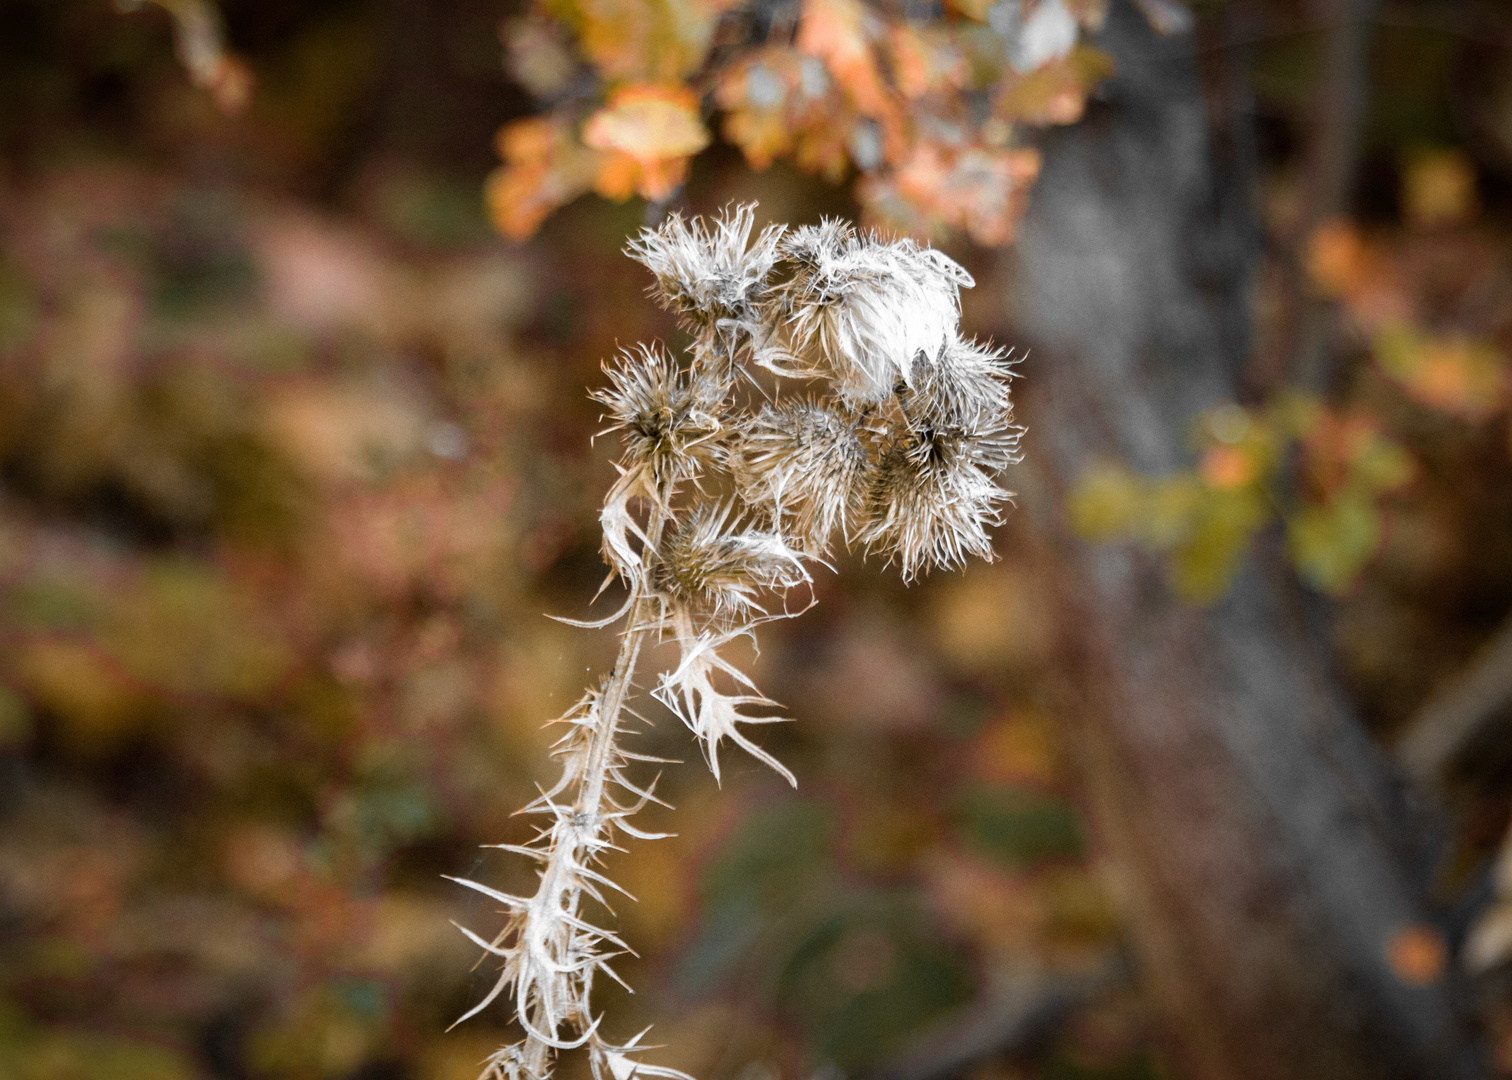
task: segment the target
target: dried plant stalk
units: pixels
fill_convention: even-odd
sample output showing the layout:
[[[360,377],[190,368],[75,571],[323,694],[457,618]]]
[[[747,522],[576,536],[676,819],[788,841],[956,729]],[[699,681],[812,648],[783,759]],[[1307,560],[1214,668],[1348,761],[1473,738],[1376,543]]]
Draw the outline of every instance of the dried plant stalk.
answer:
[[[531,844],[500,846],[541,864],[536,893],[526,898],[455,878],[503,905],[507,923],[492,939],[461,931],[502,965],[493,988],[459,1022],[474,1016],[508,993],[523,1038],[492,1055],[483,1073],[494,1080],[546,1080],[559,1051],[586,1047],[596,1080],[684,1074],[638,1060],[640,1035],[620,1044],[605,1038],[589,1003],[596,974],[618,979],[608,962],[629,948],[612,933],[588,921],[585,897],[608,911],[604,889],[619,889],[595,867],[618,833],[650,839],[628,820],[656,795],[626,775],[631,761],[655,761],[623,749],[618,739],[637,664],[647,641],[676,641],[678,665],[660,673],[653,692],[697,737],[717,779],[721,743],[733,742],[796,784],[793,774],[742,729],[785,719],[720,649],[771,619],[791,617],[788,593],[810,584],[810,570],[837,542],[896,560],[906,581],[933,567],[957,568],[971,555],[992,559],[989,533],[1009,497],[997,477],[1016,458],[1020,429],[1012,424],[1007,355],[959,337],[958,288],[972,286],[970,275],[943,254],[908,240],[885,241],[834,221],[802,228],[768,227],[752,241],[754,206],[742,206],[709,222],[673,217],[627,249],[657,277],[652,291],[694,336],[682,361],[647,345],[625,353],[607,370],[610,385],[595,394],[624,448],[601,514],[604,560],[630,592],[623,608],[589,628],[625,621],[618,658],[610,674],[559,721],[568,730],[554,747],[563,773],[527,810],[548,819]],[[807,383],[807,396],[762,402],[754,368]],[[705,493],[721,477],[734,495],[720,499]]]

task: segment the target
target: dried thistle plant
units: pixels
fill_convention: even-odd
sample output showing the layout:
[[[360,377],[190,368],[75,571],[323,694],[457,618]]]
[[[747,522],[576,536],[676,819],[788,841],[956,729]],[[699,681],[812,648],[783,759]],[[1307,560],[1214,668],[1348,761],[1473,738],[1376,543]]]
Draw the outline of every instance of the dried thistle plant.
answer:
[[[732,742],[796,783],[792,773],[748,736],[745,726],[777,722],[773,704],[720,650],[766,621],[796,614],[788,593],[810,584],[810,570],[837,542],[886,557],[910,581],[931,567],[958,568],[970,554],[992,559],[989,534],[1009,496],[997,477],[1015,459],[1020,430],[1012,424],[1007,355],[959,337],[959,288],[973,285],[968,273],[941,253],[905,240],[888,242],[834,221],[793,230],[771,225],[751,241],[755,207],[744,205],[708,223],[674,216],[627,248],[657,277],[652,291],[694,336],[685,358],[646,345],[625,353],[607,370],[610,385],[595,394],[624,448],[601,514],[604,559],[630,595],[619,611],[589,628],[625,621],[616,665],[559,723],[567,729],[555,748],[562,776],[526,810],[545,818],[534,842],[500,846],[539,863],[538,887],[532,896],[512,896],[473,881],[457,880],[503,905],[507,923],[492,939],[462,931],[501,965],[494,987],[459,1022],[474,1016],[507,994],[523,1038],[490,1057],[483,1072],[491,1080],[546,1080],[559,1051],[586,1047],[596,1080],[684,1074],[638,1061],[640,1035],[619,1045],[604,1036],[589,999],[597,975],[618,979],[609,962],[629,947],[591,920],[586,900],[607,910],[605,890],[619,889],[596,868],[618,833],[650,840],[629,819],[656,795],[626,774],[631,762],[658,760],[630,753],[618,743],[638,661],[648,642],[674,641],[681,651],[676,667],[659,673],[652,694],[693,730],[717,778],[721,743]],[[807,383],[803,396],[781,396],[790,379]]]

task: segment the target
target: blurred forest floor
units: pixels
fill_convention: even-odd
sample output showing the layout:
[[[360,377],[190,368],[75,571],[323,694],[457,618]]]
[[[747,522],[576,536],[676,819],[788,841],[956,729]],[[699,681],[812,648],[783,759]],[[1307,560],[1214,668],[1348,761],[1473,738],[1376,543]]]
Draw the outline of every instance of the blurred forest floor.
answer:
[[[440,875],[478,876],[508,889],[526,869],[480,845],[524,840],[530,827],[512,814],[549,775],[550,720],[613,658],[613,635],[566,628],[542,613],[582,617],[602,577],[596,512],[613,474],[587,390],[616,346],[677,332],[644,296],[644,272],[619,254],[645,208],[581,199],[524,244],[506,244],[486,222],[480,194],[498,124],[529,109],[501,67],[497,7],[480,2],[227,2],[231,40],[257,76],[247,113],[231,120],[183,77],[162,13],[79,0],[5,0],[0,18],[0,706],[0,1079],[131,1080],[225,1077],[469,1080],[502,1037],[486,1016],[444,1032],[492,980],[449,920],[476,925],[491,914]],[[976,1002],[1010,1001],[1015,978],[1054,976],[1103,988],[1011,1049],[971,1065],[973,1080],[1127,1080],[1173,1075],[1137,984],[1121,974],[1116,890],[1094,865],[1054,707],[1056,607],[1035,567],[1061,512],[1035,496],[1033,415],[1019,511],[997,539],[1001,561],[909,588],[857,558],[818,581],[816,611],[765,632],[754,678],[798,720],[765,736],[801,779],[796,794],[754,761],[731,760],[719,791],[690,738],[657,708],[635,750],[689,761],[662,781],[676,812],[647,811],[645,826],[678,832],[610,865],[636,898],[619,915],[641,957],[622,966],[637,995],[605,994],[623,1038],[654,1020],[662,1061],[707,1080],[769,1080],[886,1070],[937,1022]],[[1385,547],[1333,617],[1340,658],[1381,738],[1390,737],[1512,608],[1512,471],[1504,410],[1426,411],[1355,351],[1335,389],[1371,405],[1418,456],[1423,474],[1393,502]],[[1386,68],[1368,135],[1360,216],[1449,307],[1474,286],[1482,335],[1502,343],[1512,325],[1505,228],[1512,159],[1512,81],[1462,72],[1504,126],[1457,120],[1457,34],[1413,25],[1378,35]],[[1297,134],[1307,103],[1306,34],[1280,38],[1255,65],[1268,222],[1281,230],[1295,209]],[[1478,749],[1454,795],[1460,826],[1442,880],[1447,907],[1490,890],[1485,868],[1505,829],[1512,740],[1502,735]],[[854,211],[844,192],[778,167],[757,175],[722,147],[696,161],[687,198],[698,210],[756,197],[764,219],[803,222]],[[1425,224],[1401,213],[1399,195],[1422,145],[1452,151],[1479,191]],[[979,287],[965,297],[967,330],[1013,344],[999,255],[959,248]],[[1404,971],[1431,979],[1442,960],[1412,956]],[[1284,285],[1268,277],[1257,301],[1263,314]],[[1488,55],[1506,60],[1512,25]]]

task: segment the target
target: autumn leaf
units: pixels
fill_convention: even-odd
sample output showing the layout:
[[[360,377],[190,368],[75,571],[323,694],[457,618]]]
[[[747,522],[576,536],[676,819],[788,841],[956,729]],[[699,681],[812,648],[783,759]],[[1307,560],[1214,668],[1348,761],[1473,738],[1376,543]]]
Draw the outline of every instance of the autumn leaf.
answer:
[[[1308,239],[1305,261],[1310,280],[1322,295],[1343,301],[1354,321],[1367,330],[1407,318],[1410,308],[1386,254],[1368,241],[1352,223],[1332,220],[1319,226]]]
[[[698,116],[696,99],[691,90],[681,86],[639,85],[618,90],[607,106],[593,114],[583,128],[583,141],[586,147],[618,156],[601,166],[595,182],[596,189],[610,197],[625,198],[632,190],[651,200],[666,199],[686,175],[687,159],[709,144],[710,136]]]
[[[1402,200],[1404,215],[1411,224],[1425,228],[1462,222],[1473,216],[1477,208],[1476,174],[1469,159],[1462,151],[1446,149],[1417,154],[1407,165],[1403,175]]]
[[[1093,86],[1113,73],[1113,59],[1106,53],[1091,46],[1079,44],[1065,57],[1052,61],[1024,74],[1005,78],[994,102],[994,114],[1008,121],[1036,125],[1069,124],[1079,120],[1085,108],[1087,95]]]
[[[517,240],[531,236],[548,214],[590,189],[595,173],[598,156],[578,145],[565,125],[548,116],[522,120],[503,126],[496,137],[497,148],[505,164],[493,172],[485,183],[485,204],[492,222],[504,235]]]
[[[546,4],[546,13],[570,25],[577,33],[580,50],[605,78],[614,81],[635,82],[670,82],[690,74],[703,65],[719,15],[731,4],[722,0],[552,0]]]
[[[929,142],[919,142],[906,163],[892,173],[865,178],[859,194],[871,215],[899,231],[928,234],[951,228],[962,230],[977,242],[988,246],[1008,243],[1024,207],[1030,187],[1040,168],[1040,157],[1034,149],[991,150],[973,147],[961,151]]]
[[[1189,600],[1198,603],[1210,603],[1223,594],[1237,571],[1254,535],[1270,517],[1266,494],[1257,485],[1225,490],[1203,489],[1190,502],[1187,537],[1174,550],[1171,567],[1177,591]]]
[[[1320,225],[1309,238],[1306,260],[1307,269],[1312,282],[1323,294],[1335,298],[1344,298],[1359,291],[1371,271],[1372,256],[1359,232],[1349,221],[1335,220]]]
[[[837,85],[854,101],[857,111],[882,123],[889,137],[889,149],[895,153],[900,139],[898,109],[883,80],[871,40],[868,12],[858,0],[806,0],[796,44],[800,50],[824,61]]]
[[[741,149],[750,165],[759,170],[767,168],[777,157],[790,152],[794,142],[787,115],[788,100],[794,88],[797,57],[786,50],[758,56],[727,71],[716,88],[715,100],[726,112],[723,130],[726,138]]]
[[[1103,461],[1088,469],[1080,478],[1069,494],[1066,505],[1068,522],[1073,532],[1084,539],[1104,542],[1129,535],[1136,527],[1146,495],[1146,481],[1137,473],[1123,465]]]
[[[1381,370],[1416,400],[1432,408],[1472,420],[1483,419],[1502,409],[1506,399],[1508,371],[1505,357],[1493,344],[1462,337],[1437,339],[1409,325],[1398,322],[1381,330],[1374,339],[1373,352]]]
[[[894,78],[904,97],[915,99],[930,93],[948,92],[964,85],[968,72],[965,59],[947,35],[936,29],[921,29],[905,23],[892,28],[888,36]]]
[[[1447,966],[1448,949],[1443,937],[1435,928],[1420,924],[1413,924],[1402,927],[1392,934],[1386,943],[1384,951],[1389,965],[1396,976],[1408,985],[1418,987],[1430,985],[1442,976]]]
[[[1288,523],[1288,544],[1291,555],[1303,578],[1322,591],[1336,595],[1346,592],[1379,549],[1383,536],[1383,522],[1380,510],[1367,498],[1351,492],[1319,504],[1306,506]]]

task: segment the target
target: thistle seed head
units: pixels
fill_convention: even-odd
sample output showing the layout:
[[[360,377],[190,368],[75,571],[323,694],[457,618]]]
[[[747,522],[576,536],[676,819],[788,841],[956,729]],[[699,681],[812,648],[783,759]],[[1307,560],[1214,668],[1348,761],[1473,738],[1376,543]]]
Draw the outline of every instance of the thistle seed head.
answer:
[[[872,235],[861,235],[835,221],[797,229],[783,245],[784,254],[796,265],[794,275],[777,290],[782,336],[797,373],[829,376],[841,398],[854,403],[875,403],[889,397],[899,379],[911,386],[917,356],[934,360],[957,334],[959,289],[974,284],[968,272],[942,253],[905,239],[887,243]]]
[[[1002,522],[1001,505],[1011,496],[992,479],[995,471],[983,461],[999,457],[1000,449],[992,439],[975,439],[969,432],[957,431],[907,431],[886,446],[869,477],[864,504],[866,519],[859,538],[869,554],[885,554],[890,562],[897,560],[904,580],[913,581],[921,570],[961,568],[970,554],[991,562],[994,556],[987,529]]]
[[[761,591],[783,591],[811,580],[799,555],[777,533],[731,527],[732,507],[728,504],[722,507],[699,507],[666,540],[656,583],[676,599],[699,606],[715,616],[749,617],[762,611],[756,600]]]
[[[680,371],[674,359],[655,347],[641,345],[634,351],[622,352],[618,365],[605,368],[612,385],[591,395],[606,407],[605,419],[612,421],[606,431],[620,431],[624,447],[622,465],[628,470],[649,469],[659,486],[696,475],[717,456],[715,443],[722,430],[717,400],[709,401],[704,383]]]
[[[764,408],[747,423],[729,461],[740,497],[770,520],[778,531],[793,538],[805,552],[817,555],[825,553],[837,528],[845,537],[856,518],[861,482],[867,467],[867,454],[857,423],[848,411],[809,401],[791,401]]]
[[[956,337],[951,339],[937,357],[915,363],[911,384],[899,395],[900,404],[910,423],[919,426],[964,426],[972,428],[1008,425],[1013,417],[1008,382],[1011,377],[1010,356],[1000,350]]]
[[[493,939],[462,932],[499,965],[494,984],[463,1020],[503,999],[526,1037],[486,1061],[485,1080],[547,1080],[559,1051],[586,1048],[594,1080],[689,1080],[674,1070],[641,1062],[639,1036],[619,1046],[604,1040],[589,1003],[596,976],[619,979],[608,962],[628,948],[612,932],[589,921],[585,901],[602,905],[614,884],[599,868],[617,833],[653,840],[627,820],[654,795],[654,782],[640,788],[630,772],[637,762],[660,761],[624,750],[618,742],[637,663],[648,634],[676,640],[681,659],[657,679],[653,693],[695,733],[717,779],[721,746],[735,745],[795,783],[794,775],[751,737],[753,726],[785,721],[723,649],[765,620],[797,614],[786,606],[768,615],[764,598],[810,582],[804,560],[823,554],[835,534],[899,563],[906,581],[928,567],[957,567],[971,554],[992,558],[989,534],[1008,496],[995,477],[1016,458],[1020,429],[1012,424],[1006,356],[958,337],[958,292],[972,279],[947,257],[907,240],[886,243],[833,220],[795,232],[769,227],[752,243],[753,207],[739,207],[711,223],[675,217],[631,243],[629,252],[654,271],[660,297],[696,335],[683,363],[644,345],[607,367],[609,385],[593,395],[625,448],[600,514],[604,557],[630,592],[620,611],[590,626],[629,620],[614,669],[559,721],[566,729],[554,747],[561,777],[525,809],[544,820],[534,841],[504,847],[540,864],[534,894],[514,897],[473,881],[459,883],[502,904],[506,923]],[[826,380],[816,400],[785,400],[751,411],[736,397],[741,364]],[[712,498],[703,484],[734,486],[733,500]],[[781,258],[792,272],[781,285],[769,284]]]
[[[701,217],[689,222],[674,212],[659,228],[643,230],[625,251],[652,271],[657,279],[652,291],[664,308],[676,312],[690,329],[697,331],[730,322],[752,326],[766,291],[768,277],[780,257],[780,241],[787,227],[773,224],[762,230],[753,245],[747,246],[754,223],[754,203],[728,209],[707,225]]]

